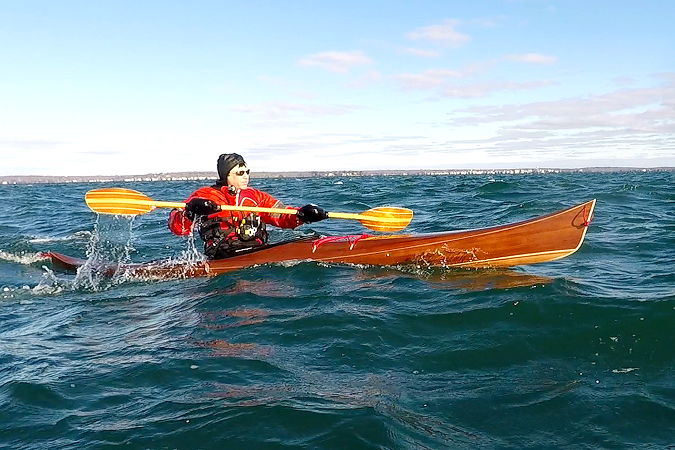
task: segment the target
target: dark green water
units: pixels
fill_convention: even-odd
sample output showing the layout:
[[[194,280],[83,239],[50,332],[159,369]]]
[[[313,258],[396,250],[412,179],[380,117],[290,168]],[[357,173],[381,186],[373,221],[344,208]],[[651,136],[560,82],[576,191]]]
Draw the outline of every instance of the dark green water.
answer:
[[[262,266],[209,279],[154,281],[91,278],[50,272],[37,253],[48,249],[82,257],[94,240],[99,254],[136,261],[186,257],[189,243],[166,230],[166,211],[158,211],[129,221],[95,216],[83,205],[83,194],[98,184],[0,186],[5,205],[0,222],[0,447],[7,448],[463,448],[669,448],[675,441],[675,172],[631,173],[278,180],[254,180],[254,184],[290,204],[317,203],[333,211],[356,211],[387,204],[410,207],[417,213],[407,232],[427,232],[488,226],[534,217],[597,197],[596,213],[581,250],[564,260],[505,271],[443,271],[412,267],[376,268],[306,263]],[[351,234],[362,232],[358,222],[333,220],[273,234],[273,240],[306,233]],[[127,185],[160,200],[182,200],[197,184],[176,182]]]

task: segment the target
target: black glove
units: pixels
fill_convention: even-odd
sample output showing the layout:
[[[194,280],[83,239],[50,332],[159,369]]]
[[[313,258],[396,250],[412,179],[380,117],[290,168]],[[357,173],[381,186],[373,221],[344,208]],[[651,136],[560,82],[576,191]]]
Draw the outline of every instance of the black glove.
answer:
[[[213,201],[201,198],[194,198],[186,204],[185,213],[186,217],[190,220],[194,220],[195,216],[209,215],[219,211],[218,207]]]
[[[318,206],[313,204],[309,204],[302,207],[298,210],[297,215],[298,219],[304,223],[318,222],[327,218],[328,216],[325,210]]]

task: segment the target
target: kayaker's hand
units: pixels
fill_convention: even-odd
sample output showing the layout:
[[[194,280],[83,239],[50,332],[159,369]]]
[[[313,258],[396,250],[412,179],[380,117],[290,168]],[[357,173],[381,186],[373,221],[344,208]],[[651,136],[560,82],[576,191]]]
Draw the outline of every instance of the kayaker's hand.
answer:
[[[190,220],[194,220],[195,216],[209,215],[215,213],[220,209],[218,207],[213,201],[201,198],[194,198],[186,204],[185,211],[185,216]]]
[[[313,204],[309,204],[300,208],[297,213],[297,216],[300,221],[304,223],[308,223],[317,222],[326,219],[328,216],[325,210],[318,206]]]

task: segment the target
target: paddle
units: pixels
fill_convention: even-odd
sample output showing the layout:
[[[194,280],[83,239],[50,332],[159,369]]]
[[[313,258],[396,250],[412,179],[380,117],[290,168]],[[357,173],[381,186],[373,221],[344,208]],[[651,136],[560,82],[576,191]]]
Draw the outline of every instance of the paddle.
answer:
[[[156,201],[142,193],[134,190],[122,188],[103,188],[88,191],[85,195],[85,201],[88,207],[95,212],[103,214],[120,215],[141,215],[160,207],[173,208],[184,208],[186,203],[176,202]],[[363,226],[376,231],[390,232],[402,230],[409,224],[413,216],[413,211],[405,208],[391,207],[377,207],[358,214],[352,213],[327,212],[329,218],[358,220]],[[221,205],[219,209],[230,211],[242,211],[281,214],[297,214],[297,210],[291,209]]]

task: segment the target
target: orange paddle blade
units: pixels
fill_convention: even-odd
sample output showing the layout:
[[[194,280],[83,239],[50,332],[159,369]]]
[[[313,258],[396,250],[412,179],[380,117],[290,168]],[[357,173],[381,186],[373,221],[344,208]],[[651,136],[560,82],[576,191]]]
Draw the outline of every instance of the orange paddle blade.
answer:
[[[161,206],[178,207],[183,207],[185,203],[156,202],[149,197],[137,191],[123,188],[103,188],[88,191],[85,195],[85,201],[88,207],[95,212],[102,214],[121,215],[138,215],[150,212],[156,208]]]
[[[413,217],[413,211],[405,208],[391,207],[378,207],[363,212],[361,215],[368,217],[360,220],[361,224],[370,229],[377,231],[388,232],[399,231],[407,227]]]
[[[407,227],[413,217],[413,211],[405,208],[393,207],[376,207],[359,214],[332,212],[327,213],[329,218],[353,219],[357,220],[366,227],[375,231],[390,232],[399,231]]]

